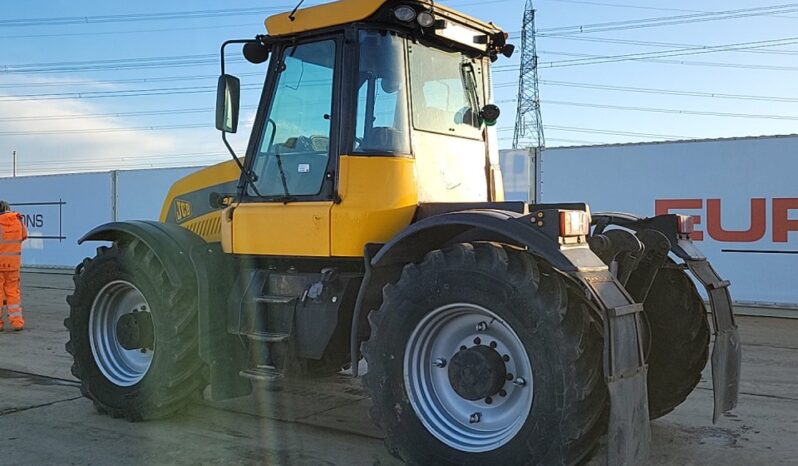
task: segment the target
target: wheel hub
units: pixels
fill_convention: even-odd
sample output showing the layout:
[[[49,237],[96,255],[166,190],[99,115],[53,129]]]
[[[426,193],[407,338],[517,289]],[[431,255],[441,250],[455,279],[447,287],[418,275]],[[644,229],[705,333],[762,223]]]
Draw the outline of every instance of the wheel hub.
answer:
[[[151,314],[148,312],[131,312],[120,317],[116,325],[117,338],[121,346],[127,350],[142,349],[152,349],[154,341],[154,329]]]
[[[448,377],[453,390],[462,398],[472,401],[483,399],[496,395],[502,388],[506,380],[507,369],[501,355],[494,349],[484,345],[478,345],[458,351],[452,358],[449,364]]]
[[[145,297],[137,287],[126,280],[115,280],[105,285],[96,295],[89,317],[89,338],[93,357],[97,367],[107,380],[120,387],[130,387],[140,382],[148,372],[157,348],[155,325],[150,307]]]
[[[404,360],[404,379],[407,395],[416,414],[429,433],[445,444],[459,451],[479,453],[495,450],[513,439],[524,425],[530,413],[534,398],[532,365],[524,344],[510,325],[489,309],[475,304],[455,302],[431,310],[418,323],[406,342]]]

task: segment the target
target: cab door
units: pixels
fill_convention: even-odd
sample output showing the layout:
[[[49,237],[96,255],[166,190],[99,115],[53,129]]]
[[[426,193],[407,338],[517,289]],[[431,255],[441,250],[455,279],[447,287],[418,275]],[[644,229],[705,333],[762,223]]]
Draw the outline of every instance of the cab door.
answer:
[[[247,183],[240,201],[227,221],[232,223],[232,252],[239,254],[294,256],[330,256],[330,210],[333,204],[333,171],[337,163],[336,135],[338,130],[336,95],[339,84],[340,40],[336,35],[285,47],[274,53],[261,110],[256,120],[257,136],[253,135],[246,162],[254,176],[254,181]]]

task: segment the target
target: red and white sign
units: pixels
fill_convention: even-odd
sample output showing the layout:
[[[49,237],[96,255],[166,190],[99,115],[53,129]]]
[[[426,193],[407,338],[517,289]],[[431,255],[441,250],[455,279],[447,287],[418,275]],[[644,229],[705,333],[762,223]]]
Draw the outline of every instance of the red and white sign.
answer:
[[[668,213],[696,216],[693,238],[721,275],[732,282],[731,293],[736,301],[798,306],[798,184],[794,181],[798,168],[798,136],[768,137],[545,149],[541,155],[539,195],[541,202],[588,202],[593,212],[620,211],[645,216]]]

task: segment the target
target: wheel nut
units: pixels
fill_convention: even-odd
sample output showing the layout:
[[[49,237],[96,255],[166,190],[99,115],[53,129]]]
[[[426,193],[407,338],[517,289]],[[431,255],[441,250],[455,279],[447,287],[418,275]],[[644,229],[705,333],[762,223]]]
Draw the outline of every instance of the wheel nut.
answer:
[[[442,358],[438,358],[433,361],[433,365],[438,368],[443,368],[445,367],[447,363],[446,359]]]
[[[476,331],[481,332],[483,332],[487,330],[489,326],[487,322],[483,321],[480,321],[476,326]]]
[[[526,385],[526,381],[524,378],[520,377],[517,377],[513,382],[516,386],[523,387]]]
[[[469,418],[469,422],[473,424],[474,423],[479,423],[481,419],[481,414],[479,413],[472,413]]]

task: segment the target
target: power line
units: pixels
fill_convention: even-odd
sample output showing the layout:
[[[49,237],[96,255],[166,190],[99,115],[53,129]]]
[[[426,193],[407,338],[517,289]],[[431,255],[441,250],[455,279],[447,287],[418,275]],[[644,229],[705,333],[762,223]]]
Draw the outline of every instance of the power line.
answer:
[[[749,69],[775,71],[798,71],[798,67],[773,65],[767,65],[736,63],[713,62],[705,61],[683,60],[673,60],[658,58],[646,58],[637,60],[631,60],[630,63],[642,63],[640,62],[674,65],[729,68],[740,69]],[[543,50],[541,50],[541,54],[589,58],[599,58],[604,57],[601,55]]]
[[[565,3],[583,5],[591,5],[609,7],[628,9],[649,10],[656,11],[690,13],[711,13],[707,10],[684,9],[678,8],[654,7],[637,5],[614,3],[579,0],[543,0],[545,1],[561,3]],[[791,16],[785,16],[775,14],[766,16],[793,19],[798,19],[797,17]]]
[[[35,83],[36,82],[22,82],[0,83],[0,89],[7,88],[49,87],[88,86],[99,87],[114,84],[142,84],[160,82],[189,81],[198,80],[211,80],[215,82],[218,78],[219,74],[211,75],[188,75],[157,77],[132,78],[122,79],[103,80],[63,81]],[[261,72],[253,72],[251,73],[237,73],[236,77],[266,76]]]
[[[607,55],[556,61],[546,63],[541,65],[549,68],[599,64],[623,61],[632,61],[659,58],[682,56],[730,51],[744,49],[752,49],[777,45],[790,45],[798,43],[798,37],[745,42],[711,46],[705,46],[686,48],[667,51],[645,52],[616,55]]]
[[[549,80],[541,80],[541,84],[552,86],[589,89],[650,94],[658,94],[675,95],[693,97],[762,101],[767,102],[775,102],[798,103],[798,98],[756,95],[735,94],[668,89],[623,86],[596,84],[576,82]]]
[[[86,99],[132,97],[207,93],[216,92],[216,87],[202,86],[192,86],[188,87],[177,87],[129,90],[109,91],[96,91],[61,93],[12,95],[6,97],[0,97],[0,103],[7,102],[34,101]],[[262,89],[262,84],[245,84],[241,86],[241,90],[257,90]]]
[[[786,120],[793,121],[798,121],[798,116],[763,114],[735,113],[673,109],[652,107],[626,106],[581,102],[550,100],[545,100],[540,103],[551,105],[557,105],[578,107],[616,110],[674,114],[721,117],[756,119]],[[498,102],[510,103],[514,100],[506,100]]]
[[[250,22],[245,24],[210,25],[202,26],[192,26],[163,28],[128,30],[99,31],[83,32],[70,32],[39,34],[7,35],[0,35],[0,40],[11,39],[23,39],[55,37],[63,38],[68,37],[93,36],[106,35],[112,35],[116,36],[126,34],[135,34],[159,32],[168,32],[194,30],[223,29],[231,29],[241,27],[253,27]]]
[[[170,109],[142,111],[122,112],[83,114],[59,115],[42,115],[26,116],[0,117],[0,122],[39,121],[68,120],[88,119],[97,118],[107,118],[128,117],[158,115],[168,115],[202,113],[209,113],[214,111],[214,108],[185,108],[181,109]],[[257,105],[249,105],[247,106],[240,106],[241,110],[257,109]]]
[[[26,136],[49,135],[94,134],[105,133],[126,132],[149,131],[172,130],[176,130],[200,128],[211,128],[214,126],[210,123],[204,123],[200,124],[179,124],[159,126],[126,127],[116,128],[102,128],[80,129],[58,130],[44,130],[22,131],[0,131],[0,136]]]
[[[588,128],[552,125],[546,125],[546,129],[556,130],[570,132],[597,134],[602,134],[633,137],[640,138],[671,139],[695,139],[694,137],[670,135],[624,131]]]
[[[36,18],[8,19],[0,20],[0,28],[9,27],[48,26],[54,26],[80,24],[98,24],[147,21],[176,20],[203,18],[212,18],[247,15],[277,11],[282,11],[291,6],[274,6],[268,7],[233,8],[212,10],[197,10],[154,13],[121,14],[109,15]]]
[[[798,12],[798,3],[732,10],[728,10],[683,15],[659,17],[631,20],[627,20],[548,28],[540,30],[540,37],[555,35],[589,33],[667,26],[686,24],[698,22],[713,21],[758,16],[765,16],[780,13],[789,13]]]
[[[545,1],[561,3],[579,4],[588,5],[602,6],[635,9],[659,11],[683,12],[692,13],[703,13],[706,11],[698,10],[693,10],[673,8],[654,7],[613,3],[589,1],[573,0],[543,0]]]
[[[580,139],[558,138],[547,138],[548,141],[555,142],[567,143],[582,144],[593,145],[606,144],[602,141],[584,140]]]
[[[0,20],[0,28],[9,27],[80,25],[86,25],[150,21],[168,21],[205,18],[215,18],[270,13],[280,13],[292,9],[293,5],[274,5],[267,7],[263,6],[209,10],[196,10],[153,13],[142,13],[107,15],[89,16],[76,16],[41,18],[24,18]],[[251,24],[239,24],[235,25],[224,25],[196,26],[181,28],[150,29],[131,31],[112,31],[52,34],[39,34],[8,36],[0,36],[0,39],[17,38],[29,38],[62,36],[141,33],[146,32],[165,32],[177,30],[189,30],[247,26]],[[473,2],[456,5],[461,6],[481,5],[485,2]],[[490,3],[504,3],[515,0],[497,0]]]
[[[580,36],[553,36],[546,39],[550,39],[593,42],[616,44],[671,48],[675,49],[684,48],[704,48],[709,46],[704,45],[666,42],[660,42],[624,39],[600,37]],[[742,49],[732,50],[733,52],[780,55],[798,55],[798,50],[759,49]]]
[[[187,158],[224,156],[229,157],[229,152],[215,151],[207,151],[203,152],[196,152],[169,154],[128,155],[117,154],[101,158],[84,159],[58,160],[38,160],[24,163],[24,167],[33,166],[70,165],[88,163],[117,162],[121,163],[140,162],[147,163],[158,160]]]
[[[693,137],[660,134],[635,132],[614,130],[576,127],[553,125],[545,125],[545,129],[573,132],[597,134],[604,134],[644,138],[667,139],[696,139]],[[510,127],[502,127],[497,130],[500,132],[512,131],[514,129]]]

